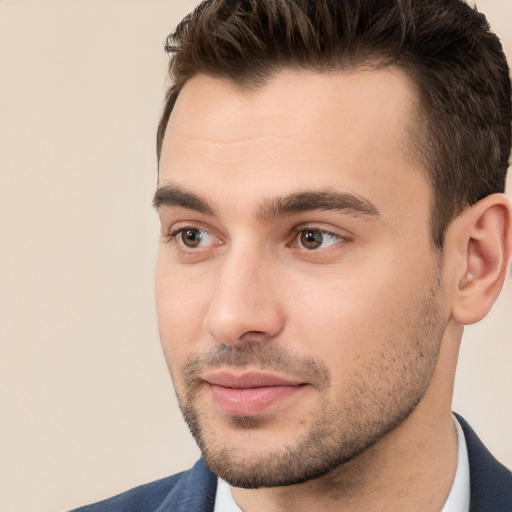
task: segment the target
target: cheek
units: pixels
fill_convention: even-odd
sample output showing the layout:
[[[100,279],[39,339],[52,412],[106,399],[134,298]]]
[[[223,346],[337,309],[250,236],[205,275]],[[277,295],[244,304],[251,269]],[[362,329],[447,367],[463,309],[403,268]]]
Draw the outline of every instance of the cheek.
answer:
[[[303,348],[328,363],[341,365],[346,368],[353,365],[358,361],[390,349],[386,345],[389,340],[399,336],[401,332],[408,329],[414,310],[410,305],[418,302],[431,284],[423,277],[419,283],[415,270],[408,263],[391,265],[381,258],[379,264],[354,266],[350,270],[323,276],[316,275],[296,281],[288,297],[290,339],[300,339],[308,345]]]
[[[209,308],[208,282],[182,271],[174,266],[161,261],[160,255],[155,274],[155,294],[157,318],[160,337],[165,357],[170,368],[179,365],[188,358],[190,353],[197,349],[197,345],[203,334],[203,320]]]
[[[377,326],[380,322],[378,307],[374,309],[368,300],[364,300],[343,288],[333,290],[328,293],[310,295],[308,302],[300,305],[295,312],[290,315],[290,340],[300,340],[303,345],[303,350],[331,368],[331,374],[346,374],[357,367],[359,361],[368,357],[368,353],[376,349],[377,334],[383,334]]]

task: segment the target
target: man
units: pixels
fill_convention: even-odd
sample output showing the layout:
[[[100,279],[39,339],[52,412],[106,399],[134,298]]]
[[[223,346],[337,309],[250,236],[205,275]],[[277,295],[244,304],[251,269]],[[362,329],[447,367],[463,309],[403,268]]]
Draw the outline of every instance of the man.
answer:
[[[204,455],[192,470],[133,490],[82,510],[195,511],[490,511],[512,511],[512,474],[491,456],[464,420],[450,412],[454,375],[463,326],[479,321],[487,314],[503,286],[512,253],[512,207],[503,194],[511,142],[510,78],[499,41],[489,30],[484,17],[459,0],[213,0],[202,3],[168,39],[172,83],[158,132],[159,180],[154,202],[163,226],[156,272],[157,313],[162,344],[184,416]]]

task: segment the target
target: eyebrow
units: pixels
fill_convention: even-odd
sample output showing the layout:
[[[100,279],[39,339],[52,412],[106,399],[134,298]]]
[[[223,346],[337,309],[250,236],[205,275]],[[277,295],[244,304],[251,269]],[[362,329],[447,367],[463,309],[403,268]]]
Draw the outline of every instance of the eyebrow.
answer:
[[[305,191],[292,194],[288,196],[269,199],[265,200],[259,209],[258,216],[264,220],[272,220],[278,217],[296,214],[311,211],[338,211],[346,213],[371,217],[375,217],[379,216],[379,212],[376,206],[364,197],[351,193],[344,193],[329,191]]]
[[[209,215],[214,215],[214,211],[206,199],[194,193],[189,192],[174,184],[167,184],[162,186],[161,186],[156,190],[153,201],[153,206],[157,209],[163,206],[172,207],[178,207],[190,209]]]
[[[312,211],[337,211],[345,213],[370,217],[376,217],[380,215],[376,206],[366,198],[353,193],[345,193],[329,191],[304,191],[285,196],[265,199],[258,209],[258,218],[264,221],[271,221],[277,218]],[[178,185],[171,183],[158,187],[153,200],[153,206],[158,209],[163,206],[191,209],[207,215],[215,215],[215,210],[206,199],[194,193],[187,191]]]

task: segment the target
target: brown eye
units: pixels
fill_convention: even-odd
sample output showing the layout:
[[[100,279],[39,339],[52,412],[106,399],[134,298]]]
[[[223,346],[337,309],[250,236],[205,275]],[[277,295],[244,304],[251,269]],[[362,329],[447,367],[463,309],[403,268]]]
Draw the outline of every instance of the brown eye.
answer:
[[[295,241],[295,245],[309,251],[314,251],[320,249],[325,249],[344,240],[348,240],[340,235],[321,229],[312,227],[303,229],[299,232]]]
[[[209,249],[222,245],[222,242],[213,234],[206,230],[196,227],[191,226],[176,229],[174,232],[170,233],[168,240],[176,249],[181,255],[192,255],[193,253],[202,254]]]
[[[194,229],[185,229],[180,233],[180,237],[181,241],[186,247],[191,248],[195,248],[199,246],[204,236],[204,232],[202,230]]]
[[[323,232],[317,229],[308,229],[303,231],[299,234],[299,238],[301,246],[309,250],[313,250],[317,249],[322,246],[324,240],[324,236]]]

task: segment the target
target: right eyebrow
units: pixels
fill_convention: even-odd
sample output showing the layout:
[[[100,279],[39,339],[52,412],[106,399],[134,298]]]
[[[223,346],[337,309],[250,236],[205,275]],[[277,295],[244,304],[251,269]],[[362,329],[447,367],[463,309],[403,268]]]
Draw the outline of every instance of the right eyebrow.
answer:
[[[214,210],[204,198],[193,193],[189,192],[174,184],[171,183],[158,187],[155,193],[153,201],[153,206],[157,209],[163,206],[172,207],[179,207],[194,210],[207,215],[214,215]]]

